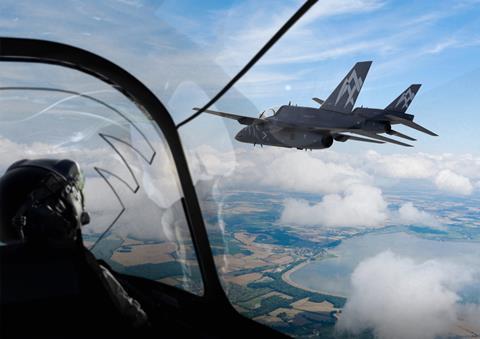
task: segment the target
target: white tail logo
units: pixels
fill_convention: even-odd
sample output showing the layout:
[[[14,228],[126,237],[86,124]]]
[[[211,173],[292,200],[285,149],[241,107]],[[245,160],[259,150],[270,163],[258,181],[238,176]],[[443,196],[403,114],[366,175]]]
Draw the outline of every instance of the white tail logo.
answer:
[[[354,96],[356,92],[360,92],[361,88],[362,88],[363,82],[362,78],[357,77],[356,71],[354,69],[352,73],[346,80],[345,78],[345,80],[338,95],[336,100],[335,105],[337,105],[339,101],[343,96],[346,93],[348,93],[348,98],[344,106],[345,107],[349,104],[354,105]],[[352,83],[353,80],[353,85]]]
[[[415,97],[415,93],[412,92],[410,88],[408,90],[403,93],[397,102],[395,106],[396,107],[398,107],[403,101],[403,104],[402,109],[406,109],[414,98]]]

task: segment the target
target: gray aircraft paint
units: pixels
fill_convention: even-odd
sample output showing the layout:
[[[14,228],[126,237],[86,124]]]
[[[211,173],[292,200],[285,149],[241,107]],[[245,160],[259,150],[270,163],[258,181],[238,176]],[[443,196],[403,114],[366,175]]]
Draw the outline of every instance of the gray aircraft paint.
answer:
[[[405,113],[408,108],[410,104],[413,100],[416,94],[421,86],[420,84],[413,84],[408,88],[398,97],[389,104],[385,109],[386,110],[398,112],[403,113]]]
[[[322,105],[321,108],[327,110],[333,110],[338,112],[347,113],[351,112],[365,80],[372,62],[371,61],[357,62],[354,66]]]
[[[281,106],[273,116],[266,117],[262,114],[257,118],[210,110],[204,112],[235,120],[246,126],[234,137],[238,141],[253,144],[303,149],[322,149],[330,147],[334,141],[344,142],[350,140],[377,143],[392,143],[403,146],[412,147],[411,145],[380,135],[383,133],[409,140],[416,141],[413,138],[393,130],[391,125],[402,124],[433,136],[437,135],[412,121],[414,116],[405,112],[420,88],[419,84],[412,85],[399,95],[386,109],[370,108],[353,108],[356,100],[362,87],[372,61],[357,62],[324,103],[319,108],[288,105]],[[322,99],[314,98],[314,102],[321,103]]]

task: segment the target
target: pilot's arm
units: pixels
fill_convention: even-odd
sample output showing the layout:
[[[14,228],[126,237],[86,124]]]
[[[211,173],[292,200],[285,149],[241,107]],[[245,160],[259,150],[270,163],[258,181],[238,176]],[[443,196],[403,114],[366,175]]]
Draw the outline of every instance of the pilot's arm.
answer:
[[[101,270],[101,279],[111,299],[121,314],[129,320],[131,325],[136,328],[144,326],[148,324],[148,318],[138,301],[129,296],[128,294],[118,281],[111,273],[108,269],[101,265],[99,265]]]
[[[128,320],[130,325],[136,328],[146,326],[148,325],[148,317],[138,301],[133,298],[128,294],[120,283],[113,275],[107,267],[98,262],[92,253],[88,250],[84,249],[86,260],[88,264],[97,274],[109,296],[116,308],[124,318]]]

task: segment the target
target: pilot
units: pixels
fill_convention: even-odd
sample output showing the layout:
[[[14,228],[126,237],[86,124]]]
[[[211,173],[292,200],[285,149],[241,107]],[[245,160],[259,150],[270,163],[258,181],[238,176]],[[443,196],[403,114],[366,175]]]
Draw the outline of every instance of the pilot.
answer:
[[[24,299],[37,300],[40,296],[33,296],[41,289],[38,285],[46,286],[47,290],[54,296],[50,300],[63,300],[68,285],[81,291],[75,300],[86,305],[86,313],[98,314],[99,309],[95,303],[102,300],[117,312],[104,312],[105,317],[115,313],[122,322],[133,328],[142,328],[148,324],[147,316],[138,301],[129,296],[122,286],[105,265],[100,265],[91,252],[84,247],[80,228],[90,222],[90,218],[84,207],[84,177],[78,164],[71,160],[40,159],[18,161],[11,165],[0,179],[0,241],[8,246],[2,246],[2,251],[9,248],[22,247],[21,251],[7,259],[2,255],[2,287],[2,307],[16,292],[6,291],[7,287],[15,291],[25,285],[29,287],[18,293],[18,299],[26,305]],[[25,270],[34,270],[40,266],[44,267],[33,277],[38,277],[38,281],[25,277],[29,274]],[[72,257],[73,270],[63,264],[67,257]],[[69,279],[61,280],[68,274],[78,278],[79,282],[71,283]],[[28,312],[23,305],[19,312],[21,319]],[[54,309],[52,303],[46,302],[43,307]],[[34,317],[42,317],[42,308],[36,313]],[[42,284],[43,275],[48,275],[46,283]],[[11,265],[9,276],[4,272]],[[53,310],[62,316],[62,310]],[[28,293],[34,295],[28,299]],[[73,315],[64,315],[67,319]],[[49,274],[49,267],[54,267]]]

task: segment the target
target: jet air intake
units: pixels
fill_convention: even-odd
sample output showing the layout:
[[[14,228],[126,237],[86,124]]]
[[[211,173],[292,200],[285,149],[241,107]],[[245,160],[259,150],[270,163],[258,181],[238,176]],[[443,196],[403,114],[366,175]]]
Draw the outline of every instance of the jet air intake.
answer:
[[[390,123],[388,122],[387,121],[384,125],[384,131],[388,134],[390,134],[392,132],[392,128]]]
[[[334,139],[333,139],[332,135],[326,135],[322,137],[321,141],[324,147],[327,148],[331,147],[333,143]]]

